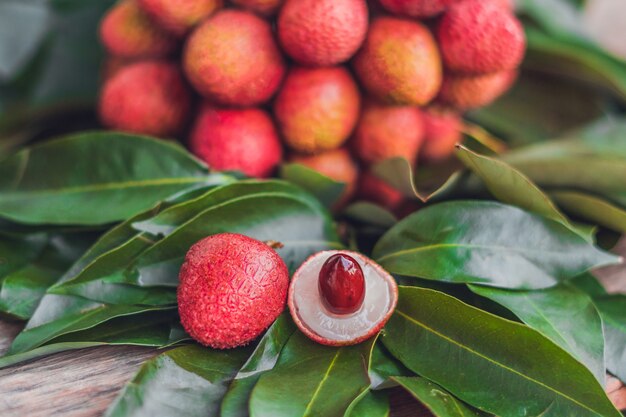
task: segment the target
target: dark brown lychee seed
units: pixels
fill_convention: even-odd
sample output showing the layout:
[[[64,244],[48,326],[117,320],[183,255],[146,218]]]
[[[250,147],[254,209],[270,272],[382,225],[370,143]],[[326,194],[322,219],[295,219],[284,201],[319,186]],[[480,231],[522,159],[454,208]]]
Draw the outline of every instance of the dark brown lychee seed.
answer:
[[[365,282],[363,272],[361,267],[355,259],[347,255],[339,253],[332,256],[327,259],[320,270],[319,277],[319,290],[324,306],[331,312],[335,314],[350,314],[358,311],[363,303],[365,295]]]

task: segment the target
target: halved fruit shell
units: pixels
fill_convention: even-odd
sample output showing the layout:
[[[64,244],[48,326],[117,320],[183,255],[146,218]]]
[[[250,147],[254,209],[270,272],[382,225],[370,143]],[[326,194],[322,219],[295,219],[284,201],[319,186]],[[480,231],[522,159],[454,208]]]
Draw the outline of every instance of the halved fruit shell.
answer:
[[[393,277],[374,261],[357,252],[332,250],[319,252],[311,256],[298,268],[293,277],[289,288],[288,303],[292,318],[301,331],[311,339],[321,344],[332,346],[354,345],[368,339],[376,334],[386,323],[395,309],[398,297],[398,290],[397,285]],[[322,267],[328,258],[337,254],[347,254],[356,260],[362,268],[365,280],[365,296],[361,308],[352,314],[335,314],[329,311],[324,305],[319,287],[319,274]]]

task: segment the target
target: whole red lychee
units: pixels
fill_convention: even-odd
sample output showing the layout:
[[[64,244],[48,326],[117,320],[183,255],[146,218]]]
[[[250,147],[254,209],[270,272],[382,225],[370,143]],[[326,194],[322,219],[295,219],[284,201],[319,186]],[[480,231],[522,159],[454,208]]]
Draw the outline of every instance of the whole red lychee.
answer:
[[[453,154],[456,144],[461,142],[462,138],[462,121],[460,115],[455,111],[439,107],[431,107],[423,111],[424,135],[424,142],[420,154],[421,160],[434,162],[444,160],[448,158]]]
[[[269,23],[252,13],[236,10],[222,10],[203,22],[191,35],[185,48],[183,61],[185,71],[192,85],[203,95],[222,104],[237,106],[250,106],[262,103],[270,99],[278,88],[285,73],[285,63],[274,39]]]
[[[359,116],[360,104],[360,95],[356,84],[347,70],[342,67],[325,67],[323,68],[293,68],[288,74],[276,98],[274,105],[274,112],[281,132],[288,146],[296,152],[305,153],[316,153],[336,148],[342,145],[348,138],[352,132]]]
[[[238,170],[252,177],[269,177],[282,159],[282,149],[276,129],[269,115],[263,110],[251,108],[247,109],[227,109],[214,107],[209,104],[205,104],[197,117],[191,134],[190,145],[192,152],[207,163],[212,168],[218,170]]]
[[[177,42],[175,38],[152,22],[147,15],[139,6],[136,0],[124,0],[111,8],[102,20],[100,28],[100,39],[107,51],[113,55],[124,58],[158,58],[167,56],[173,53],[177,47]]]
[[[525,36],[523,28],[520,22],[508,8],[503,6],[501,1],[489,0],[465,0],[450,7],[444,14],[437,31],[437,35],[445,67],[449,70],[455,72],[482,73],[512,70],[519,66],[523,57],[525,49]]]
[[[177,65],[168,62],[156,61],[145,61],[128,65],[120,69],[104,83],[101,91],[99,103],[99,113],[102,123],[109,128],[123,131],[163,137],[174,136],[180,133],[189,117],[191,106],[191,94]]]
[[[401,192],[390,185],[384,180],[380,178],[370,171],[365,171],[360,177],[357,194],[357,198],[377,204],[387,209],[392,211],[399,207],[405,198]]]
[[[231,4],[232,3],[238,6],[255,12],[260,14],[264,16],[271,16],[275,14],[279,9],[282,5],[284,0],[231,0]]]
[[[368,8],[365,0],[287,0],[280,12],[278,20],[278,37],[285,52],[302,65],[317,66],[330,66],[346,61],[354,55],[364,40],[368,26]]]
[[[420,111],[417,107],[405,106],[390,106],[368,103],[363,110],[360,120],[357,125],[352,143],[352,148],[362,161],[369,164],[376,163],[389,158],[402,157],[411,162],[415,162],[423,137],[423,129]]]
[[[450,5],[461,0],[380,0],[380,2],[385,9],[392,13],[413,17],[421,18],[434,16],[442,12]]]
[[[446,74],[437,100],[461,110],[467,110],[482,107],[490,104],[507,91],[515,81],[517,76],[517,71],[502,71],[493,73],[481,74]]]
[[[440,88],[442,76],[441,60],[437,46],[433,37],[427,28],[420,23],[393,17],[379,17],[372,22],[367,36],[363,46],[354,58],[354,67],[358,78],[371,94],[383,101],[396,104],[417,105],[424,105],[434,98]]]
[[[201,344],[219,349],[231,348],[249,343],[261,334],[284,310],[289,283],[288,269],[283,261],[275,251],[262,242],[240,234],[224,233],[208,237],[194,244],[188,252],[179,274],[180,283],[177,295],[181,323],[188,334]]]
[[[179,37],[182,37],[201,21],[213,13],[222,6],[223,0],[139,0],[139,3],[143,10],[158,24],[169,32]]]

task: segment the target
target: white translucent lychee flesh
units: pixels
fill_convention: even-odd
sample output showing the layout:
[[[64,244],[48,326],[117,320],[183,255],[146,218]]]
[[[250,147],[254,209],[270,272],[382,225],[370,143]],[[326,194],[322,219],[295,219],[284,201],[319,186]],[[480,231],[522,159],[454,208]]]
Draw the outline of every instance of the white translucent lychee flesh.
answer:
[[[397,302],[397,286],[394,279],[376,263],[363,255],[349,251],[323,251],[312,256],[295,272],[289,291],[289,306],[295,322],[305,334],[314,340],[324,344],[333,345],[346,345],[360,342],[372,336],[380,330],[389,318],[394,309]],[[360,309],[353,313],[344,315],[332,313],[324,307],[319,288],[319,272],[326,260],[330,257],[339,253],[347,254],[356,260],[362,268],[365,285],[365,297]]]

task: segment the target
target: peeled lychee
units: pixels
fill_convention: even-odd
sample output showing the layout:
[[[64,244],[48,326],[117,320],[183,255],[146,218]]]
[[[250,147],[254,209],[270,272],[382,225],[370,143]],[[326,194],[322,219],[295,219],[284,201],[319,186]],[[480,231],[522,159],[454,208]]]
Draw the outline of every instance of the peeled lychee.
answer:
[[[322,344],[331,346],[354,345],[375,336],[382,328],[391,316],[396,306],[398,294],[397,285],[392,277],[381,267],[370,259],[359,253],[348,251],[324,251],[313,255],[301,265],[294,274],[289,288],[288,303],[292,318],[301,331],[312,340]]]
[[[179,274],[178,305],[181,323],[188,334],[201,344],[219,349],[225,349],[247,344],[260,335],[284,310],[289,283],[288,269],[277,253],[267,245],[259,241],[240,234],[223,233],[208,237],[194,244],[188,252]]]
[[[281,132],[288,146],[296,152],[305,153],[316,153],[340,147],[348,138],[352,132],[359,116],[360,102],[360,95],[356,84],[347,70],[342,67],[325,67],[323,68],[293,68],[289,73],[275,100],[274,111]]]
[[[388,106],[372,103],[368,103],[362,113],[360,120],[357,125],[352,143],[352,148],[362,161],[369,164],[376,163],[389,158],[402,157],[413,163],[417,156],[423,136],[423,129],[420,111],[417,107],[405,106]]]
[[[358,78],[369,92],[379,99],[390,103],[412,105],[424,105],[434,98],[440,88],[442,76],[441,60],[437,46],[433,37],[427,28],[418,22],[392,17],[379,17],[372,22],[367,36],[363,46],[354,59],[354,67]]]
[[[174,136],[180,133],[188,119],[191,107],[191,94],[183,79],[181,72],[175,64],[161,61],[146,61],[131,64],[120,69],[104,83],[100,96],[99,105],[99,113],[102,123],[109,128],[130,132],[163,137]]]
[[[231,4],[232,3],[243,8],[248,9],[255,12],[265,16],[270,16],[276,13],[281,6],[284,0],[231,0]]]
[[[169,32],[180,37],[185,35],[191,29],[201,21],[210,15],[222,6],[222,0],[139,0],[139,3],[143,9],[152,19]]]
[[[171,35],[156,25],[139,6],[136,0],[124,0],[111,8],[102,20],[100,28],[100,35],[101,41],[108,52],[113,55],[123,58],[158,58],[167,56],[175,52],[177,45],[176,39]]]
[[[214,107],[206,103],[201,110],[195,122],[190,139],[190,147],[193,153],[203,160],[212,168],[218,170],[238,170],[251,177],[269,177],[282,159],[282,149],[276,129],[269,115],[263,110],[251,108],[247,109],[227,109]]]
[[[512,70],[519,66],[523,57],[525,49],[525,36],[523,28],[520,22],[508,8],[503,6],[502,1],[490,0],[465,0],[450,7],[443,16],[438,28],[437,35],[445,67],[449,70],[455,72],[482,73]]]
[[[285,73],[285,63],[274,39],[269,23],[252,13],[238,10],[229,9],[220,11],[205,21],[191,34],[186,46],[183,59],[185,71],[191,83],[204,96],[220,103],[235,106],[250,106],[262,103],[270,99],[278,88]]]
[[[461,0],[380,0],[380,2],[384,8],[390,12],[411,17],[416,17],[421,18],[434,16],[442,12],[450,5]]]
[[[343,206],[353,195],[356,189],[359,171],[356,163],[352,158],[349,152],[344,148],[340,148],[313,155],[296,155],[291,158],[291,162],[301,164],[313,169],[330,178],[336,181],[345,183],[345,188],[341,197],[337,203],[337,207]]]
[[[423,110],[424,136],[424,141],[420,153],[420,159],[433,162],[444,160],[448,158],[453,154],[456,144],[462,141],[462,121],[460,115],[455,111],[439,107],[433,107]]]
[[[509,89],[516,79],[518,73],[515,70],[511,71],[505,71],[483,74],[446,74],[437,100],[461,110],[467,110],[482,107],[492,103],[494,101]]]
[[[384,180],[380,178],[370,171],[367,171],[361,174],[358,186],[357,195],[359,199],[377,204],[391,211],[393,211],[399,207],[405,199],[405,197],[401,192],[390,185]]]
[[[346,61],[354,55],[364,40],[368,26],[368,8],[365,0],[287,0],[280,12],[278,20],[278,36],[283,49],[295,60],[302,65],[319,66],[330,66]]]

